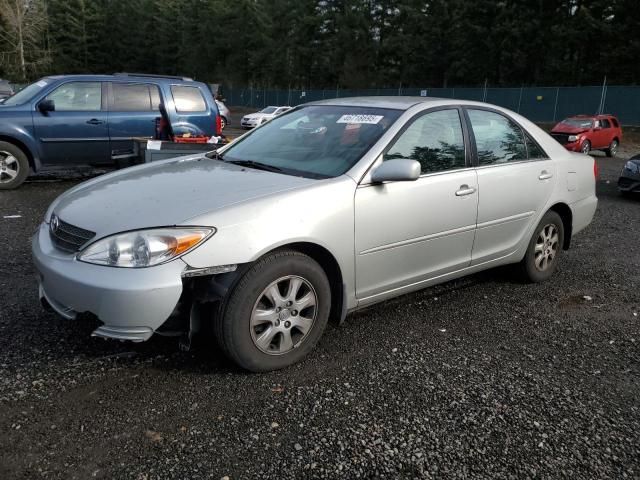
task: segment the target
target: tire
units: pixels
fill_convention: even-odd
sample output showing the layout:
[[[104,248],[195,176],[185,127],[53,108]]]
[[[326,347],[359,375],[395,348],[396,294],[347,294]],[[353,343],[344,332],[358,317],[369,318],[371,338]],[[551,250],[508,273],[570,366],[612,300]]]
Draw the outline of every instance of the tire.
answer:
[[[551,277],[555,271],[561,254],[564,242],[564,227],[561,217],[555,211],[548,211],[543,217],[537,226],[527,248],[526,254],[520,264],[521,274],[524,281],[536,283],[544,281]]]
[[[582,143],[581,148],[581,152],[584,154],[589,154],[591,150],[591,142],[588,140],[586,140]]]
[[[4,142],[0,142],[0,190],[5,190],[14,189],[20,186],[25,180],[29,173],[29,163],[28,158],[24,151],[12,143]]]
[[[613,157],[616,155],[619,145],[619,143],[617,139],[613,139],[608,148],[604,150],[607,157]]]
[[[227,124],[228,123],[226,118],[223,116],[221,116],[221,129],[224,130],[226,128]]]
[[[259,260],[245,273],[231,293],[221,311],[214,319],[214,330],[218,343],[228,358],[244,369],[254,372],[263,372],[280,369],[294,364],[302,359],[312,350],[324,331],[328,320],[331,304],[331,292],[329,282],[324,271],[315,260],[297,251],[284,250],[272,253]]]

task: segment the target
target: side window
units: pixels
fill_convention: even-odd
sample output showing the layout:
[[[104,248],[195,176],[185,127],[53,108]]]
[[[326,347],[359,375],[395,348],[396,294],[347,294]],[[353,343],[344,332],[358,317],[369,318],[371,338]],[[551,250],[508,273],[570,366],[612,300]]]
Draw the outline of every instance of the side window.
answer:
[[[525,138],[528,156],[528,159],[532,160],[533,159],[546,159],[549,157],[536,142],[527,134],[525,134]]]
[[[401,135],[393,144],[384,155],[384,160],[400,158],[417,160],[421,165],[422,174],[465,168],[465,151],[462,126],[458,110],[454,109],[446,109],[424,114],[415,120]]]
[[[142,84],[113,83],[113,104],[112,109],[115,111],[149,111],[153,109],[151,101],[149,85]]]
[[[102,104],[102,89],[101,82],[70,82],[62,85],[49,94],[45,99],[54,101],[56,111],[100,111]]]
[[[201,112],[205,112],[207,109],[205,100],[199,88],[188,86],[179,86],[173,85],[171,89],[177,112],[184,113]]]
[[[605,119],[601,119],[601,127],[604,129],[610,128],[611,125],[610,124],[609,120]]]
[[[615,128],[618,128],[619,126],[618,122],[615,118],[611,118],[611,122]]]
[[[508,162],[526,160],[527,154],[523,133],[520,127],[501,114],[487,111],[470,109],[468,112],[475,138],[479,165],[487,165],[500,164]]]

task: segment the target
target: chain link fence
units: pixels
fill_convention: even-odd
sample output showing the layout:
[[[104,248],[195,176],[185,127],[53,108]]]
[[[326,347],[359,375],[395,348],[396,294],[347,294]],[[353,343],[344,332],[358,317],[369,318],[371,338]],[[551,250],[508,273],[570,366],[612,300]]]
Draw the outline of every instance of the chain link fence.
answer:
[[[447,98],[482,101],[501,106],[517,112],[535,122],[555,122],[572,115],[584,114],[608,113],[617,116],[623,125],[640,125],[640,86],[588,86],[582,87],[461,88],[425,88],[305,90],[295,89],[283,90],[229,87],[225,87],[223,93],[228,105],[255,108],[263,108],[270,105],[286,105],[295,106],[303,103],[327,99],[361,96],[395,96],[400,95]]]

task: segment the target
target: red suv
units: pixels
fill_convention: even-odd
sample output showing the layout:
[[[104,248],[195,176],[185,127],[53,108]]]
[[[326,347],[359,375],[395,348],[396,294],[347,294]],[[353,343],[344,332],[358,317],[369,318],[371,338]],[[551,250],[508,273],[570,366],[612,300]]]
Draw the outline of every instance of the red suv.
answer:
[[[552,130],[550,135],[569,150],[587,154],[592,150],[601,150],[605,152],[608,157],[613,157],[616,153],[622,138],[622,132],[618,119],[611,115],[605,114],[601,115],[581,115],[570,117],[560,122]]]

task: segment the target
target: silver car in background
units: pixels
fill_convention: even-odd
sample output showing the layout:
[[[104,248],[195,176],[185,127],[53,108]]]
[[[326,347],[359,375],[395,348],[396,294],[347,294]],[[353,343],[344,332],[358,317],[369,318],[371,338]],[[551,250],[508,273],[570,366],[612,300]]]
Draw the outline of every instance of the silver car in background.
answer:
[[[569,152],[532,122],[509,110],[477,102],[405,97],[373,97],[330,100],[302,105],[211,154],[168,160],[121,170],[78,185],[54,200],[34,238],[32,248],[43,304],[69,319],[88,313],[103,322],[93,335],[142,342],[155,334],[193,333],[210,325],[221,347],[231,360],[252,372],[283,368],[303,358],[316,345],[330,317],[341,322],[349,312],[413,291],[500,265],[515,264],[524,278],[535,283],[550,278],[574,235],[590,224],[597,206],[594,159]]]
[[[245,129],[250,129],[261,125],[272,119],[289,111],[293,107],[287,106],[268,106],[258,112],[243,116],[241,120],[241,127]]]
[[[220,100],[215,99],[215,102],[218,108],[221,118],[221,126],[223,130],[226,126],[231,122],[231,113],[228,107]]]

